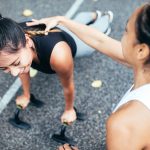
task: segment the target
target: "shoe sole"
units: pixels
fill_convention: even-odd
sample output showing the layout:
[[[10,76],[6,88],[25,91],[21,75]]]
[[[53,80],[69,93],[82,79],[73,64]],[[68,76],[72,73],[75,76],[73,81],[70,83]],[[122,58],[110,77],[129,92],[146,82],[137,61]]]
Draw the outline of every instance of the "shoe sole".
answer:
[[[113,12],[112,11],[108,11],[107,13],[109,16],[109,26],[105,33],[107,36],[111,33],[111,26],[110,26],[113,20]]]
[[[112,23],[113,19],[113,12],[111,11],[106,12],[108,13],[109,17],[109,23]]]

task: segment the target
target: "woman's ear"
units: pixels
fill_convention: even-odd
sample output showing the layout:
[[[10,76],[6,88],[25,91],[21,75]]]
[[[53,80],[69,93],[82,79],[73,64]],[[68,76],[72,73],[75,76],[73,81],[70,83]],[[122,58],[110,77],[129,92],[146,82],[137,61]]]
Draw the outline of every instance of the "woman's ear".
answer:
[[[150,54],[150,50],[147,44],[139,44],[138,46],[137,44],[136,50],[137,48],[136,52],[137,50],[137,59],[139,60],[143,60],[147,59],[147,56],[148,58]]]
[[[25,34],[26,42],[26,46],[27,46],[31,48],[33,45],[32,41],[28,34]]]

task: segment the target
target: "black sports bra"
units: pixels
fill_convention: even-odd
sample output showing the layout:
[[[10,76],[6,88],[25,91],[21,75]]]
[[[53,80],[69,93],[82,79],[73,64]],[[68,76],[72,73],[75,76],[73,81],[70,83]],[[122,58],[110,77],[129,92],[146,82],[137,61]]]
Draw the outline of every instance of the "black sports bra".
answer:
[[[52,51],[54,47],[58,42],[65,41],[70,47],[72,53],[72,57],[74,57],[77,49],[76,44],[74,40],[69,34],[62,30],[58,28],[54,28],[57,29],[59,29],[59,31],[49,32],[48,35],[37,35],[32,37],[32,39],[35,45],[35,47],[39,61],[41,63],[38,63],[33,60],[32,63],[31,67],[33,67],[35,69],[44,73],[51,74],[55,73],[55,71],[51,68],[50,63],[50,59]],[[19,23],[19,25],[24,29],[31,28],[27,26],[26,27],[26,22]]]
[[[39,36],[35,36],[32,38],[35,45],[38,58],[40,62],[40,64],[37,63],[33,61],[31,66],[35,69],[36,69],[42,72],[50,74],[55,73],[55,71],[51,68],[50,63],[50,59],[52,51],[54,47],[58,42],[63,41],[64,41],[70,46],[72,54],[72,57],[74,57],[76,53],[76,44],[73,38],[68,34],[64,31],[61,30],[60,32],[49,32],[48,35]]]

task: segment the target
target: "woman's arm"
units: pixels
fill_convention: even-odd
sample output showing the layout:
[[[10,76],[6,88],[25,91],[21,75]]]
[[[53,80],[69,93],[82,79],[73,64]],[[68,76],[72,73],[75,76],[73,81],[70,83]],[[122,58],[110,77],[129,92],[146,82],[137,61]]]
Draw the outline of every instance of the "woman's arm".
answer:
[[[73,71],[74,69],[73,60],[70,48],[67,44],[68,43],[62,42],[58,42],[60,43],[57,43],[52,52],[51,58],[50,60],[50,64],[52,68],[57,74],[61,82],[63,88],[65,100],[65,109],[63,114],[61,118],[62,123],[63,122],[67,122],[68,123],[72,122],[76,120],[76,115],[75,111],[73,107],[74,107],[74,84]]]
[[[128,65],[123,55],[122,49],[121,42],[114,39],[95,29],[89,26],[82,24],[76,22],[71,20],[64,17],[58,16],[58,24],[66,27],[75,34],[83,41],[90,46],[115,60],[119,61],[119,62],[124,64],[128,66]]]
[[[29,71],[28,73],[24,73],[19,75],[19,77],[22,83],[23,93],[22,95],[17,97],[16,102],[16,104],[22,106],[23,109],[25,109],[28,105],[30,101],[30,78]]]
[[[19,77],[21,80],[23,89],[23,93],[25,96],[30,98],[30,78],[29,71],[28,73],[24,73],[19,75]]]
[[[67,17],[61,16],[55,16],[57,17],[44,18],[40,20],[33,20],[33,22],[30,22],[26,24],[29,26],[40,24],[45,24],[46,26],[45,32],[46,34],[49,30],[50,29],[58,25],[61,25],[66,27],[75,34],[82,40],[87,44],[106,55],[119,62],[128,66],[130,65],[126,62],[126,61],[123,55],[122,49],[121,42],[111,38],[99,31],[89,26],[81,24],[66,18]]]

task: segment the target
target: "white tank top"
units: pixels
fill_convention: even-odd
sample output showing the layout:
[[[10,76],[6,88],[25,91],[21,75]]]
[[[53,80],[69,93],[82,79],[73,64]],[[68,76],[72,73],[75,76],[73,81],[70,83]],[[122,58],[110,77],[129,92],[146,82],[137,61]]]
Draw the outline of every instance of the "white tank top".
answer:
[[[150,84],[146,84],[134,90],[132,90],[132,89],[134,85],[131,86],[131,87],[126,93],[121,100],[117,105],[113,111],[114,112],[121,106],[126,103],[132,100],[136,100],[141,102],[142,103],[149,109],[150,109]]]

